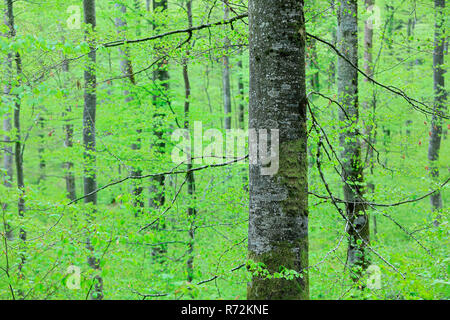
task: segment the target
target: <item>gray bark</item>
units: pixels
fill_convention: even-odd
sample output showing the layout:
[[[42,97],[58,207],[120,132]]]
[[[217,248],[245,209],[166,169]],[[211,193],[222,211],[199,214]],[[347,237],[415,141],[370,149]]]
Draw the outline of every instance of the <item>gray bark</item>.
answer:
[[[95,191],[97,187],[96,174],[96,155],[95,157],[96,145],[95,127],[96,119],[96,105],[97,101],[96,88],[96,53],[94,41],[91,39],[91,35],[85,34],[89,43],[90,51],[88,55],[88,59],[84,73],[85,88],[84,95],[83,126],[84,159],[85,163],[83,183],[84,181],[84,193],[85,197],[84,202],[87,204],[97,205],[97,196]],[[100,275],[100,263],[99,259],[95,257],[94,249],[92,245],[89,236],[87,242],[87,247],[91,252],[88,258],[88,264],[95,272],[90,297],[93,300],[99,300],[103,299],[103,281]],[[95,31],[96,21],[95,0],[83,0],[84,22],[91,27],[93,33]]]
[[[364,190],[363,169],[363,164],[361,160],[361,146],[355,129],[359,118],[358,95],[358,77],[357,70],[343,58],[339,56],[338,61],[338,98],[344,110],[339,109],[339,118],[341,125],[340,144],[343,149],[341,154],[342,170],[343,187],[346,204],[346,213],[348,221],[348,240],[347,263],[350,268],[352,280],[357,281],[368,266],[368,262],[365,243],[369,241],[369,222],[362,199]],[[357,0],[342,0],[338,13],[338,32],[337,37],[339,50],[356,66],[358,65],[358,37],[357,14]]]
[[[433,63],[434,98],[434,111],[431,123],[430,136],[428,154],[428,159],[430,162],[430,171],[431,177],[435,180],[437,180],[439,176],[439,167],[438,163],[442,137],[442,127],[443,121],[439,114],[446,111],[447,92],[445,88],[444,54],[445,34],[444,29],[445,13],[444,15],[445,4],[445,0],[435,0],[435,13],[436,17],[435,26],[435,33]],[[430,196],[430,201],[433,211],[438,211],[443,208],[441,192],[436,192]],[[435,226],[439,225],[439,220],[440,216],[438,215],[434,222]]]
[[[66,185],[67,197],[71,200],[76,200],[76,182],[73,170],[74,165],[72,161],[68,161],[63,164],[65,171],[65,181]],[[73,126],[70,122],[70,120],[66,120],[64,127],[64,136],[65,134],[64,146],[67,148],[73,148],[73,135],[74,133]],[[66,78],[69,72],[69,63],[65,56],[63,61],[62,70],[65,73],[64,84],[66,87],[68,82]],[[64,116],[70,115],[72,111],[71,105],[68,102],[65,107]],[[63,43],[65,40],[63,37]]]
[[[304,0],[249,0],[250,93],[249,116],[249,127],[257,131],[263,129],[279,129],[279,171],[274,175],[262,175],[260,170],[263,166],[260,160],[249,166],[250,178],[249,184],[250,200],[249,209],[248,258],[258,263],[264,263],[270,273],[279,272],[281,267],[296,271],[302,275],[291,280],[285,279],[269,279],[255,275],[247,286],[247,299],[309,299],[309,287],[308,274],[303,272],[308,266],[308,209],[306,108],[307,106],[305,80],[305,41]]]
[[[332,88],[335,84],[336,78],[336,65],[335,58],[333,57],[330,62],[328,69],[328,86],[327,84],[328,89]],[[336,46],[337,38],[337,29],[336,25],[333,24],[331,32],[332,36],[332,43],[335,47]],[[330,5],[333,9],[333,15],[335,12],[335,1],[333,0],[329,0],[330,4]]]
[[[149,199],[149,206],[156,209],[164,205],[165,201],[164,191],[165,181],[165,177],[163,176],[153,178],[153,185],[149,189],[151,196]],[[166,93],[168,92],[169,88],[168,79],[169,81],[169,75],[167,61],[158,62],[157,68],[153,71],[153,82]],[[158,129],[155,133],[159,141],[153,147],[158,149],[160,153],[163,153],[165,148],[165,144],[163,140],[163,131]],[[161,1],[153,0],[153,10],[161,10],[162,13],[168,9],[168,4],[167,0],[159,0]],[[153,101],[157,108],[161,108],[166,103],[162,98],[162,94],[158,93],[153,96]],[[155,119],[158,127],[161,127],[164,121],[165,116],[165,112],[158,111],[155,115]],[[164,218],[161,222],[164,228]],[[162,26],[153,26],[156,27],[164,27]]]
[[[4,148],[4,155],[3,160],[4,164],[4,168],[6,172],[5,183],[4,181],[5,186],[10,187],[13,180],[13,150],[10,136],[8,133],[10,133],[12,129],[12,124],[11,113],[10,111],[4,115],[6,116],[3,121],[3,129],[7,134],[4,137],[5,144]],[[11,90],[11,84],[10,86],[12,71],[12,54],[8,54],[6,58],[5,65],[5,75],[11,78],[8,81],[4,86],[3,93],[5,97],[9,97]]]
[[[18,212],[19,216],[23,217],[25,211],[24,190],[23,156],[22,152],[21,133],[20,119],[21,105],[20,101],[18,97],[14,97],[13,126],[15,130],[14,145],[14,161],[16,169],[17,179],[17,186],[19,190],[18,207]],[[11,0],[6,0],[6,6],[7,10],[6,15],[6,23],[8,27],[8,37],[14,38],[16,34],[14,22],[13,1]],[[17,52],[13,52],[10,57],[14,59],[16,66],[16,76],[20,77],[22,74],[22,64],[20,54]],[[12,61],[7,64],[11,73],[10,75],[10,79],[14,76],[12,68]],[[21,229],[20,239],[26,240],[26,233]],[[11,85],[6,85],[10,88],[6,90],[11,90]],[[21,84],[19,78],[19,85]]]
[[[239,128],[241,129],[245,129],[244,117],[245,115],[245,107],[244,92],[243,71],[243,65],[242,61],[241,50],[239,54],[239,59],[237,63],[237,66],[239,70],[238,80],[239,100],[239,113],[238,118]]]
[[[84,73],[84,79],[85,83],[84,96],[83,125],[83,141],[85,150],[84,155],[85,164],[84,177],[84,193],[86,197],[84,200],[85,203],[92,203],[95,205],[97,202],[97,197],[96,193],[90,194],[97,189],[96,173],[95,171],[96,157],[95,155],[96,145],[95,124],[96,120],[96,102],[97,98],[96,91],[96,52],[93,40],[89,39],[90,52],[88,54],[88,59]],[[92,30],[94,30],[96,26],[95,5],[95,0],[83,0],[84,14],[84,19],[86,24],[91,26]],[[87,34],[87,38],[91,37]]]
[[[40,132],[39,133],[39,144],[40,144],[38,149],[39,161],[39,175],[38,179],[37,184],[40,184],[44,179],[45,181],[45,171],[46,165],[44,157],[45,147],[44,149],[45,139],[44,131],[45,125],[45,118],[41,115],[38,120],[38,124]]]
[[[364,126],[364,135],[366,140],[362,142],[363,147],[363,151],[365,154],[365,167],[372,177],[374,168],[374,152],[373,147],[375,144],[375,120],[376,98],[373,88],[369,91],[371,93],[368,99],[363,102],[363,109],[367,117]],[[364,30],[364,72],[372,79],[374,75],[373,56],[373,21],[366,20]],[[375,4],[375,0],[365,0],[365,6],[366,10]],[[372,218],[373,222],[373,232],[375,236],[377,233],[376,217],[374,214]],[[373,181],[367,183],[367,189],[373,193],[375,187]],[[364,81],[367,85],[370,85],[369,80],[365,76]]]
[[[13,159],[14,155],[13,150],[13,145],[10,134],[12,130],[11,110],[8,110],[4,117],[3,124],[3,129],[5,133],[4,138],[5,143],[3,148],[4,152],[3,159],[3,163],[5,172],[4,183],[5,187],[10,188],[12,187],[14,169],[13,171]],[[7,78],[7,81],[3,88],[3,92],[5,99],[10,99],[11,85],[12,80],[13,76],[12,63],[12,54],[8,53],[4,62],[4,74]],[[4,224],[4,228],[6,235],[7,240],[13,240],[13,235],[11,226],[6,222]],[[5,10],[4,19],[5,26],[9,26],[9,21],[8,10]],[[2,204],[2,208],[5,213],[8,207],[8,203],[6,202]],[[5,36],[12,37],[11,30]],[[8,108],[12,109],[11,107]]]
[[[194,255],[195,233],[195,225],[196,209],[194,205],[190,204],[187,210],[190,225],[189,230],[189,240],[187,254],[188,257],[187,262],[187,281],[192,283],[194,271]],[[185,98],[184,111],[185,117],[184,128],[189,130],[190,125],[189,121],[190,103],[191,88],[189,74],[187,58],[183,65],[183,74],[185,93]],[[187,170],[186,179],[188,190],[189,201],[194,201],[195,197],[195,180],[194,173],[189,171],[192,169],[192,155],[188,154],[189,159],[186,170]],[[193,24],[192,21],[192,0],[187,0],[187,9],[188,27],[191,28]],[[190,55],[189,48],[186,53],[186,57]]]
[[[23,165],[23,153],[21,138],[20,113],[21,111],[21,102],[18,96],[14,96],[13,126],[15,130],[14,145],[14,160],[17,177],[17,188],[19,193],[17,205],[18,207],[18,214],[20,218],[24,218],[25,208],[25,204],[24,193],[25,191]],[[18,84],[21,85],[22,69],[22,63],[20,54],[17,52],[11,52],[8,58],[14,59],[16,67],[16,71],[15,75],[12,68],[12,60],[7,61],[7,67],[10,73],[7,75],[10,80],[15,76],[19,79]],[[13,4],[13,0],[5,0],[6,10],[5,22],[8,28],[8,38],[14,38],[16,34],[15,28]],[[23,267],[26,260],[24,252],[25,251],[24,244],[27,238],[27,234],[24,227],[21,222],[19,229],[19,238],[22,240],[19,246],[20,255],[20,261],[18,265],[18,276],[21,280],[24,278]],[[20,288],[18,292],[20,299],[24,299],[25,292]],[[9,90],[11,90],[11,84],[8,84]]]

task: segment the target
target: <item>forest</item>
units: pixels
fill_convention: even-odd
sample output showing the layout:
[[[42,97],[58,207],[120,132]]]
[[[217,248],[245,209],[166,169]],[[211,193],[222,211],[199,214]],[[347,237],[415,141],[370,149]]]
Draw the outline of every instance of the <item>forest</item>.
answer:
[[[444,0],[2,0],[0,30],[1,72],[0,143],[0,300],[450,300],[449,211],[450,152],[447,67],[450,23]]]

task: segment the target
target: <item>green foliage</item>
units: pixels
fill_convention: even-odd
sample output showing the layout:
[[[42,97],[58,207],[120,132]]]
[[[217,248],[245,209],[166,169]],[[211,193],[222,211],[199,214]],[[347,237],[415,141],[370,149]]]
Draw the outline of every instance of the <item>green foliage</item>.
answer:
[[[13,40],[0,36],[0,53],[3,58],[10,52],[19,52],[23,58],[24,76],[9,78],[2,63],[2,85],[11,84],[13,99],[2,96],[0,115],[4,118],[13,112],[15,99],[20,99],[22,109],[21,120],[25,178],[26,216],[18,217],[17,209],[18,190],[13,176],[13,188],[0,184],[1,221],[0,299],[12,299],[20,289],[27,299],[86,299],[91,288],[94,271],[87,265],[87,256],[99,258],[105,299],[245,299],[247,282],[254,276],[287,280],[304,276],[301,272],[280,267],[279,272],[269,273],[264,265],[247,260],[248,184],[248,162],[195,171],[195,198],[189,197],[183,174],[166,176],[164,192],[166,202],[159,208],[148,206],[149,199],[162,190],[150,191],[148,187],[155,184],[150,178],[130,179],[99,191],[98,206],[84,205],[82,200],[69,204],[64,178],[69,170],[61,164],[72,162],[77,196],[82,196],[83,158],[82,126],[85,56],[89,51],[82,23],[79,29],[68,29],[66,22],[70,15],[66,9],[71,5],[80,6],[80,1],[52,1],[38,3],[15,1],[17,35]],[[186,44],[179,46],[187,37],[186,33],[126,45],[136,78],[136,86],[121,75],[119,48],[100,45],[122,38],[130,40],[186,28],[187,22],[183,1],[169,1],[168,12],[147,12],[144,3],[138,9],[128,0],[124,34],[119,36],[114,25],[118,12],[111,1],[97,0],[97,29],[91,35],[97,44],[97,133],[96,168],[99,188],[130,175],[133,168],[145,175],[174,170],[171,154],[174,144],[169,135],[185,121],[184,105],[185,99],[182,65],[188,63],[191,88],[189,122],[201,121],[205,129],[216,128],[223,132],[221,57],[229,54],[232,84],[232,128],[238,128],[238,107],[242,98],[245,106],[245,124],[247,128],[249,79],[247,19],[225,26],[217,26],[194,32],[188,56]],[[346,240],[345,223],[329,200],[309,196],[309,270],[310,295],[312,299],[449,299],[449,194],[444,186],[441,191],[444,205],[442,212],[432,212],[428,198],[398,206],[368,208],[372,226],[376,217],[377,234],[371,233],[371,262],[381,268],[381,289],[365,288],[367,278],[353,284],[346,268]],[[375,92],[377,103],[376,112],[361,111],[358,131],[371,122],[376,128],[374,172],[364,177],[376,187],[374,193],[367,192],[366,200],[384,204],[416,199],[439,187],[448,176],[449,153],[448,120],[445,124],[439,163],[441,178],[437,182],[429,176],[427,151],[431,118],[413,109],[402,98],[364,81],[362,75],[359,80],[359,101],[369,101]],[[409,2],[376,0],[381,12],[381,26],[374,31],[375,78],[381,83],[398,87],[416,99],[433,105],[432,59],[434,24],[433,7],[421,2],[413,8]],[[336,53],[322,44],[315,43],[317,59],[307,70],[308,92],[314,91],[309,80],[318,73],[320,93],[334,100],[337,90],[333,75],[336,65]],[[334,10],[327,1],[308,1],[305,9],[308,32],[332,42],[336,23]],[[325,97],[310,95],[311,107],[336,153],[340,153],[338,106]],[[318,136],[309,123],[309,192],[328,195],[315,164]],[[193,26],[223,20],[223,8],[213,0],[194,1]],[[339,168],[338,159],[322,154],[323,171],[335,196],[342,199],[342,181],[334,168]],[[193,283],[187,281],[187,253],[191,229],[195,230]],[[164,56],[170,77],[166,84],[154,79],[155,60]],[[80,289],[69,288],[74,275],[67,271],[70,266],[80,267]],[[64,125],[73,125],[73,147],[65,145]],[[144,188],[140,198],[146,207],[138,209],[132,190],[137,186]],[[385,28],[388,17],[387,3],[397,9],[391,28]],[[245,12],[248,1],[229,1],[237,13]],[[413,35],[407,35],[408,18],[418,17]],[[20,226],[27,230],[27,240],[24,245],[18,237]],[[242,97],[238,90],[239,74],[243,79],[245,91]],[[365,11],[361,6],[359,31],[363,31]],[[65,57],[69,62],[69,72],[64,72],[60,66]],[[437,228],[430,225],[439,213],[442,221]],[[12,239],[7,238],[5,224],[12,226]],[[195,218],[186,213],[191,206],[197,209]],[[14,140],[15,130],[0,133]],[[88,238],[95,249],[92,253],[85,245]],[[163,114],[164,122],[160,123],[154,114]],[[22,275],[17,268],[24,256]],[[225,36],[230,40],[230,47],[223,46]],[[39,116],[44,118],[43,128],[38,125]],[[7,29],[2,23],[0,31],[3,35]],[[141,146],[137,150],[131,148],[132,143]],[[2,164],[1,177],[7,177]],[[238,68],[238,61],[243,61],[243,69]],[[361,48],[360,66],[364,62]],[[392,218],[408,232],[401,230]],[[404,279],[392,266],[405,275]],[[151,227],[141,229],[156,220]]]

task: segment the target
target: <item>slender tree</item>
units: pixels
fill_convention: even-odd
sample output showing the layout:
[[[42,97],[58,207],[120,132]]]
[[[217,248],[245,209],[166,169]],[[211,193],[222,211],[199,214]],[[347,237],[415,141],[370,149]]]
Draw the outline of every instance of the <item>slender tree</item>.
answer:
[[[97,202],[97,195],[95,191],[97,187],[96,172],[95,168],[96,162],[96,158],[95,154],[96,148],[96,136],[95,132],[96,116],[96,103],[97,98],[96,89],[96,52],[94,36],[93,34],[96,27],[96,21],[95,0],[83,0],[84,18],[84,22],[89,28],[86,32],[86,38],[89,44],[90,51],[88,54],[88,58],[84,73],[85,88],[84,95],[83,126],[84,159],[85,163],[84,174],[84,203],[96,206]],[[100,275],[100,261],[95,255],[95,250],[91,243],[90,237],[87,238],[87,247],[91,252],[88,258],[88,263],[94,273],[93,282],[90,297],[93,300],[99,300],[103,299],[103,281]]]
[[[328,86],[327,84],[328,89],[332,88],[335,84],[336,80],[336,61],[334,55],[330,60],[330,62],[328,68]],[[335,23],[333,23],[331,28],[332,42],[333,45],[336,46],[337,38],[337,27]],[[335,15],[336,11],[335,6],[335,0],[329,0],[330,8],[331,6],[333,12],[329,13]]]
[[[158,142],[153,146],[160,154],[164,153],[165,145],[162,128],[166,114],[163,110],[164,104],[168,103],[163,98],[169,89],[169,84],[168,82],[170,78],[168,68],[167,60],[164,59],[158,63],[153,73],[153,81],[156,86],[155,94],[153,94],[153,102],[157,109],[154,118],[157,129],[155,132]],[[157,209],[164,205],[165,201],[164,191],[165,179],[164,175],[152,179],[154,184],[149,189],[151,196],[149,199],[149,206]],[[167,11],[168,7],[168,0],[153,0],[153,10],[163,13]],[[160,28],[165,26],[163,25],[158,25],[154,22],[154,28]],[[164,219],[162,219],[162,226],[164,226]]]
[[[312,38],[308,38],[310,39],[307,39],[307,66],[311,73],[311,75],[309,81],[311,89],[318,92],[320,89],[319,75],[318,54],[317,56],[316,40]]]
[[[364,132],[365,140],[362,142],[366,168],[372,177],[374,168],[374,157],[375,133],[375,120],[376,98],[375,92],[373,89],[368,91],[370,97],[363,102],[363,109],[366,115],[366,120],[364,126]],[[372,79],[374,75],[373,56],[373,33],[374,23],[373,18],[367,18],[364,23],[364,72]],[[373,9],[376,0],[365,0],[365,10]],[[367,182],[367,189],[373,193],[375,187],[373,182]],[[374,236],[377,232],[376,216],[373,214],[373,226]],[[370,86],[369,78],[364,78],[364,82],[369,86]]]
[[[428,154],[428,159],[430,162],[430,172],[431,176],[435,181],[439,176],[439,165],[438,163],[442,137],[442,125],[443,121],[441,116],[446,110],[447,92],[445,86],[444,49],[446,38],[444,30],[445,16],[444,12],[445,6],[445,0],[435,0],[435,33],[434,46],[433,63],[434,99],[434,111],[431,123],[430,136]],[[430,200],[433,211],[437,212],[442,209],[442,196],[440,192],[436,192],[430,196]],[[439,213],[434,221],[435,226],[439,225],[440,214]]]
[[[132,64],[128,48],[119,47],[120,64],[120,68],[123,76],[128,80],[131,85],[135,85],[136,82],[133,71]],[[127,23],[124,17],[123,17],[126,13],[126,6],[121,3],[116,3],[115,6],[118,10],[122,17],[118,17],[115,19],[115,23],[118,35],[123,35],[127,27]],[[141,196],[143,189],[139,184],[139,182],[135,182],[133,186],[133,190],[132,192],[134,197],[133,204],[136,209],[135,215],[137,216],[141,213],[144,206],[144,202],[142,201]],[[129,90],[125,89],[123,93],[125,97],[125,104],[130,105],[133,100],[133,96],[130,94]],[[140,140],[139,136],[142,131],[138,129],[136,133],[138,135],[137,142],[131,144],[131,150],[140,150]],[[133,176],[141,176],[142,170],[138,166],[134,166],[130,173]]]
[[[13,54],[8,51],[4,63],[4,74],[6,78],[6,82],[3,88],[3,93],[5,100],[10,102],[6,113],[3,120],[4,142],[3,166],[5,171],[4,183],[5,187],[10,188],[12,187],[14,169],[13,168],[13,160],[14,156],[13,149],[13,141],[11,141],[12,125],[11,111],[13,103],[12,99],[10,99],[11,89],[14,75],[12,63],[13,63]],[[14,36],[14,31],[10,27],[10,19],[9,2],[5,0],[6,6],[4,17],[4,23],[9,30],[3,35],[9,39]],[[12,231],[11,226],[6,222],[4,226],[6,231],[8,239],[12,239]],[[6,211],[9,203],[5,202],[2,205],[2,209]]]
[[[341,124],[340,143],[343,150],[341,155],[343,187],[346,206],[348,240],[347,263],[351,271],[351,276],[354,281],[358,281],[368,266],[368,259],[366,251],[366,247],[369,240],[369,222],[362,199],[364,190],[363,169],[363,164],[361,160],[361,148],[356,129],[359,117],[358,94],[358,73],[354,66],[358,66],[358,45],[357,0],[342,0],[338,12],[338,32],[337,37],[339,50],[345,55],[346,59],[339,57],[338,62],[338,99],[343,108],[339,110],[339,119]],[[348,61],[354,65],[353,67]]]
[[[13,126],[15,131],[14,152],[14,159],[17,176],[17,186],[19,190],[18,207],[18,214],[22,217],[25,211],[24,188],[23,156],[22,148],[20,119],[21,103],[19,96],[14,96],[13,99],[14,103],[13,122]],[[7,24],[9,31],[9,37],[14,38],[16,34],[14,22],[13,0],[6,0],[7,12]],[[22,63],[20,54],[18,52],[14,52],[10,54],[14,59],[16,67],[16,76],[18,80],[18,85],[21,85],[22,69]],[[27,239],[24,231],[20,238]],[[14,74],[11,67],[12,76],[13,78]]]
[[[226,130],[231,129],[231,100],[230,77],[230,61],[227,52],[222,58],[222,82],[223,98],[225,118],[224,127]],[[229,4],[228,0],[223,0],[224,12],[224,20],[229,20]],[[230,42],[227,36],[224,39],[224,50],[228,50]]]
[[[187,254],[188,257],[187,262],[187,281],[192,283],[194,272],[194,253],[195,231],[195,220],[197,212],[194,204],[195,196],[195,179],[194,172],[192,172],[192,155],[189,151],[188,155],[186,180],[188,189],[189,203],[187,213],[190,225],[189,230],[189,238]],[[190,126],[190,120],[189,122],[191,88],[189,76],[188,63],[188,58],[190,54],[189,48],[186,52],[186,57],[183,66],[183,74],[185,93],[184,115],[185,115],[184,129],[189,130]],[[188,27],[191,28],[193,24],[192,19],[192,0],[187,0],[186,7],[188,22]]]
[[[17,176],[17,188],[19,193],[17,205],[19,218],[23,218],[25,211],[25,201],[24,194],[25,190],[23,164],[23,150],[21,138],[21,124],[20,120],[21,104],[20,96],[14,95],[10,97],[14,105],[13,118],[13,126],[15,131],[14,142],[14,160]],[[8,76],[9,80],[16,78],[15,85],[20,86],[22,85],[22,60],[18,51],[8,54],[7,65],[7,69],[10,73]],[[5,0],[6,8],[6,15],[5,20],[8,30],[8,38],[12,39],[16,36],[13,1],[11,0]],[[24,251],[25,251],[25,242],[27,238],[27,234],[21,221],[19,229],[19,237],[22,241],[20,244],[20,260],[18,267],[19,278],[24,279],[24,273],[23,269],[26,259]],[[26,294],[22,288],[18,290],[18,296],[23,300]],[[8,89],[8,93],[11,95],[12,82],[7,83]],[[12,60],[14,60],[16,67],[15,74],[12,67]]]
[[[245,124],[244,120],[245,114],[245,107],[244,92],[243,71],[244,73],[242,58],[242,52],[240,49],[239,54],[239,59],[237,63],[238,71],[238,79],[239,101],[238,120],[239,128],[241,129],[245,129]]]
[[[39,184],[44,180],[46,175],[45,172],[46,164],[44,156],[45,150],[44,143],[45,145],[45,137],[44,133],[45,125],[45,120],[44,116],[40,116],[38,120],[39,132],[38,137],[39,135],[39,145],[38,149],[39,161],[39,175],[37,183]],[[44,110],[41,111],[44,112]]]
[[[248,258],[257,263],[263,263],[271,274],[283,268],[293,270],[302,275],[291,279],[267,278],[263,276],[255,275],[247,288],[247,299],[309,299],[308,273],[303,272],[308,265],[308,218],[307,147],[306,114],[307,106],[305,80],[305,39],[304,0],[249,0],[250,93],[249,116],[249,128],[257,130],[279,129],[279,171],[273,175],[262,175],[262,162],[259,158],[256,165],[250,161],[249,190],[250,194],[248,244]],[[255,149],[254,141],[250,141],[250,149]],[[277,140],[272,138],[271,145],[276,144]]]
[[[65,170],[65,178],[67,197],[71,200],[76,200],[76,182],[74,172],[73,173],[74,163],[69,160],[64,162],[63,166]],[[64,135],[64,148],[73,148],[73,138],[74,132],[73,125],[70,119],[66,119],[63,127]],[[62,67],[63,75],[63,84],[66,90],[68,89],[69,79],[69,62],[67,58],[63,55],[62,59],[63,59]],[[63,117],[69,116],[72,112],[72,108],[70,102],[66,102],[65,109],[63,113]],[[65,38],[62,36],[62,43],[65,43]],[[67,98],[67,93],[65,93],[65,98]]]

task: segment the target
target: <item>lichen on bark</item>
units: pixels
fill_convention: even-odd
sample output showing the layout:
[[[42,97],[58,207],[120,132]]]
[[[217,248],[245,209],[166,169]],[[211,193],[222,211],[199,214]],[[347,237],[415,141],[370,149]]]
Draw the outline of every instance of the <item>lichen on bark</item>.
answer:
[[[301,274],[308,264],[307,154],[305,62],[305,31],[303,11],[303,1],[255,0],[249,2],[250,54],[250,85],[249,128],[270,130],[279,129],[279,170],[273,175],[261,175],[262,162],[250,165],[249,172],[250,209],[249,216],[249,259],[264,264],[270,273],[280,272],[281,266]],[[308,276],[289,279],[271,279],[255,276],[248,286],[248,299],[308,299]]]

